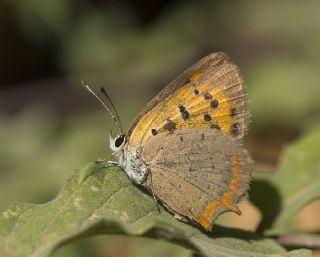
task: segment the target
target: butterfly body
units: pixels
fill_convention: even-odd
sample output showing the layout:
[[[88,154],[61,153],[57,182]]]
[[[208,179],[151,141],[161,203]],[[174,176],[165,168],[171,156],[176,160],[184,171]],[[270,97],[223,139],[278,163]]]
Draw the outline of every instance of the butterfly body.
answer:
[[[142,148],[140,147],[136,148],[138,149],[133,150],[127,147],[125,147],[122,151],[117,153],[118,160],[118,164],[127,174],[132,181],[137,184],[144,186],[146,186],[146,184],[148,173],[148,168],[144,161],[143,162],[141,154]]]
[[[180,219],[188,220],[201,225],[205,229],[210,230],[215,219],[222,213],[226,211],[232,211],[240,214],[237,204],[246,194],[248,190],[251,170],[250,168],[251,158],[242,145],[242,140],[247,128],[249,117],[247,106],[247,95],[237,67],[230,61],[226,54],[220,52],[211,54],[201,60],[189,68],[161,91],[144,109],[137,117],[127,134],[110,139],[110,146],[118,158],[118,163],[124,170],[133,182],[143,186],[149,190],[157,200]]]

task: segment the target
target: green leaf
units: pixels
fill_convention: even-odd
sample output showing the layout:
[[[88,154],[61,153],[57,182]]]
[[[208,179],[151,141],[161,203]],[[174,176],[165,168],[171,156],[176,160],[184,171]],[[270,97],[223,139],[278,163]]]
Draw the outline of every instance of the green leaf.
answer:
[[[175,243],[193,250],[202,256],[228,256],[232,257],[243,256],[261,257],[273,255],[280,256],[311,256],[309,250],[300,250],[287,252],[271,239],[262,239],[251,233],[243,231],[216,226],[211,234],[205,234],[197,228],[181,222],[177,220],[162,208],[160,214],[152,197],[144,193],[130,182],[125,173],[116,168],[104,168],[100,165],[91,163],[80,169],[70,178],[65,186],[55,199],[43,205],[21,204],[16,204],[2,213],[0,219],[0,256],[11,257],[15,256],[20,257],[29,256],[36,257],[47,256],[60,245],[80,237],[98,234],[122,234],[157,238]]]
[[[258,229],[260,233],[269,228],[268,233],[274,234],[291,232],[295,230],[294,221],[295,216],[299,210],[312,201],[320,197],[320,129],[311,132],[301,139],[290,145],[286,148],[277,171],[271,175],[267,176],[262,176],[256,179],[251,187],[250,198],[253,203],[260,208],[263,214],[263,221]]]

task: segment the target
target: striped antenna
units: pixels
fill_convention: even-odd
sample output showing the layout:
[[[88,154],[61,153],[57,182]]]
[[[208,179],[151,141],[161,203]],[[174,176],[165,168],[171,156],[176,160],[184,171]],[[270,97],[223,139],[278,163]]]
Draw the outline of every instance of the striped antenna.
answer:
[[[116,111],[116,117],[106,105],[96,94],[89,86],[86,82],[82,80],[81,83],[85,88],[86,89],[95,97],[108,112],[111,116],[115,122],[116,125],[121,135],[122,134],[123,134],[121,123],[118,115]],[[115,108],[113,104],[109,98],[110,97],[107,97],[112,106],[112,108],[115,112]]]
[[[102,86],[100,89],[100,90],[105,96],[109,102],[116,117],[118,121],[119,126],[120,126],[122,132],[122,127],[123,129],[121,122],[121,121],[115,106],[112,101],[110,97],[106,91]]]

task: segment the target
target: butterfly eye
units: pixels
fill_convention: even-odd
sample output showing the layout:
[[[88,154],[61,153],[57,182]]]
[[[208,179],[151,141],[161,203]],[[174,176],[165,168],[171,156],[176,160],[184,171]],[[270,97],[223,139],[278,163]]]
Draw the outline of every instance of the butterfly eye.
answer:
[[[115,143],[115,147],[117,147],[117,148],[121,146],[123,143],[125,139],[125,136],[124,135],[120,135],[117,139],[116,137]]]

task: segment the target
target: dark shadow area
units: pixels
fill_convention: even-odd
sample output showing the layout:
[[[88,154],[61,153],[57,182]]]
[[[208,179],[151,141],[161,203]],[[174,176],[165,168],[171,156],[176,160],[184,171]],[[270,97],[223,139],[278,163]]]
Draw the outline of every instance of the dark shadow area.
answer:
[[[273,222],[279,213],[281,209],[282,205],[282,201],[278,191],[275,187],[265,180],[261,180],[257,179],[252,181],[250,192],[250,201],[261,211],[262,215],[262,219],[256,231],[258,234],[262,234],[266,229],[270,228]]]

